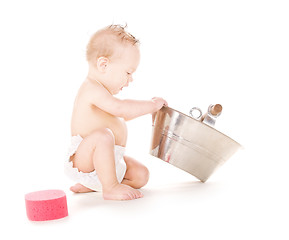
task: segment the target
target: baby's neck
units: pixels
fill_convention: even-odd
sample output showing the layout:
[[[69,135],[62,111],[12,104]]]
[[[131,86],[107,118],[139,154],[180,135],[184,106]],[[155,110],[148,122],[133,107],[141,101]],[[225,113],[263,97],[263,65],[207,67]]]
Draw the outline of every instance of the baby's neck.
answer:
[[[89,65],[89,68],[87,78],[88,80],[93,82],[94,81],[98,83],[103,86],[104,86],[103,81],[102,83],[100,75],[99,73],[93,66]]]
[[[87,78],[87,80],[93,83],[96,83],[104,87],[105,89],[105,87],[101,82],[94,78],[93,78],[88,75]]]
[[[96,84],[100,85],[104,88],[110,93],[112,94],[109,90],[105,82],[105,80],[103,80],[103,75],[96,69],[91,65],[89,63],[89,68],[87,78],[87,80],[94,84]]]

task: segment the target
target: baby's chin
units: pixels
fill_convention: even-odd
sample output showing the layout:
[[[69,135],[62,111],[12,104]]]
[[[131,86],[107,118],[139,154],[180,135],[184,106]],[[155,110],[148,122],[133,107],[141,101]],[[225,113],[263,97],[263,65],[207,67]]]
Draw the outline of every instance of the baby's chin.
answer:
[[[122,91],[123,89],[123,87],[122,87],[116,92],[118,93]]]
[[[111,92],[112,95],[116,95],[121,92],[122,89],[117,89],[119,90],[115,90]]]
[[[121,92],[122,90],[123,92],[124,87],[121,87],[121,88],[113,90],[114,91],[110,91],[112,95],[115,95]]]

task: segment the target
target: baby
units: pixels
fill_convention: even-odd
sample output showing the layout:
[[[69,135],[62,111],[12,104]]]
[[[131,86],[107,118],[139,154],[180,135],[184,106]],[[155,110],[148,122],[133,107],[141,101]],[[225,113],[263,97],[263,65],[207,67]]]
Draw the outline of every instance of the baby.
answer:
[[[138,189],[142,187],[148,182],[149,172],[146,167],[132,158],[125,155],[125,149],[127,138],[127,129],[125,121],[150,113],[154,113],[168,103],[164,99],[156,97],[151,100],[146,101],[138,100],[120,100],[114,96],[133,81],[133,74],[136,70],[140,60],[139,41],[126,31],[124,27],[117,25],[111,25],[95,33],[90,40],[87,47],[87,59],[89,66],[88,75],[79,90],[75,100],[71,123],[71,130],[72,136],[71,145],[69,152],[70,157],[66,163],[65,171],[68,176],[78,183],[69,189],[76,193],[81,193],[95,191],[102,191],[103,199],[122,200],[136,199],[144,196]]]

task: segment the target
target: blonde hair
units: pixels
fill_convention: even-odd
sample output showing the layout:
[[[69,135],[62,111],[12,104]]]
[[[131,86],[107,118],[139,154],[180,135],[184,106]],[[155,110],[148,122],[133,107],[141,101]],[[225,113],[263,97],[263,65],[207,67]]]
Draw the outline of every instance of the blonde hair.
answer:
[[[129,44],[134,45],[139,44],[139,40],[138,40],[124,29],[128,26],[115,25],[111,25],[109,26],[104,28],[96,32],[91,38],[87,46],[86,54],[86,58],[88,62],[89,62],[100,57],[104,57],[111,58],[114,54],[116,50],[117,45],[120,44]]]

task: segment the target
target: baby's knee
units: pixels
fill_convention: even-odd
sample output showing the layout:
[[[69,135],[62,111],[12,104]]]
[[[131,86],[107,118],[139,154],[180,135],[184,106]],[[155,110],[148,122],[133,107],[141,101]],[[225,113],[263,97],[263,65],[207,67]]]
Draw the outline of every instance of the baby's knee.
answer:
[[[143,167],[139,168],[137,172],[138,179],[137,183],[138,181],[138,188],[140,188],[146,185],[149,179],[149,171],[145,166],[141,166]]]
[[[114,136],[111,130],[107,128],[103,128],[95,131],[91,134],[90,135],[94,142],[106,144],[114,144],[115,141]]]

